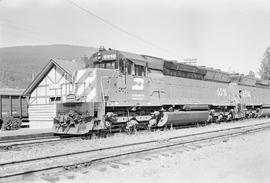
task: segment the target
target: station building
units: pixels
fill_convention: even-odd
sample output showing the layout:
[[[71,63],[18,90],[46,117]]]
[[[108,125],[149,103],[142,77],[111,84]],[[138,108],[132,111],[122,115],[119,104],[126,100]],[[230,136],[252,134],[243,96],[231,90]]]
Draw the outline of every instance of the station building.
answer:
[[[67,95],[72,92],[72,75],[75,71],[84,67],[84,64],[76,62],[66,60],[56,59],[51,59],[48,63],[37,76],[30,84],[24,92],[23,95],[28,97],[28,102],[29,128],[33,129],[52,128],[53,123],[53,119],[56,115],[56,103],[65,101]]]

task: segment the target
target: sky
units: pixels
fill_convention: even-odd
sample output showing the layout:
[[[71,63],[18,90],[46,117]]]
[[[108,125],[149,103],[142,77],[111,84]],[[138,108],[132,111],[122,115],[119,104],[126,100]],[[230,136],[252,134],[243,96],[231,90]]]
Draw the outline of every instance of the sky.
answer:
[[[159,57],[166,59],[175,59],[182,62],[186,59],[197,59],[197,65],[203,65],[220,69],[226,71],[238,72],[246,74],[251,70],[257,74],[264,52],[270,44],[270,1],[264,0],[89,0],[0,0],[0,47],[28,45],[67,44],[97,47],[101,46]],[[71,1],[79,5],[81,9],[75,6]],[[96,17],[100,17],[108,23],[105,23]]]

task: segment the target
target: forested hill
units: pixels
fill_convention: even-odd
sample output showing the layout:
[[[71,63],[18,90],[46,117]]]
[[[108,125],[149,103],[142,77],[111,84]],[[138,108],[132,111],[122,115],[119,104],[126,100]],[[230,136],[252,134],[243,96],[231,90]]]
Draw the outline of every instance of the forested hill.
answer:
[[[90,56],[93,52],[97,51],[97,48],[71,45],[46,45],[42,46],[21,46],[0,48],[0,88],[7,88],[5,87],[14,88],[19,88],[23,89],[27,87],[31,82],[32,74],[37,75],[48,62],[52,58],[59,58],[71,60],[75,59],[77,61],[81,61],[81,56]]]

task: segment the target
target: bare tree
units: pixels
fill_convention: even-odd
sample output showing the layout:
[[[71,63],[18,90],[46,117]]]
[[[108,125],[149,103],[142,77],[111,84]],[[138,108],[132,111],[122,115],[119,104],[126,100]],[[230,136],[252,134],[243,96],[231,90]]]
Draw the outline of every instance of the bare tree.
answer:
[[[269,80],[270,78],[270,47],[267,47],[267,48],[264,54],[260,67],[259,74],[261,77],[261,79]]]

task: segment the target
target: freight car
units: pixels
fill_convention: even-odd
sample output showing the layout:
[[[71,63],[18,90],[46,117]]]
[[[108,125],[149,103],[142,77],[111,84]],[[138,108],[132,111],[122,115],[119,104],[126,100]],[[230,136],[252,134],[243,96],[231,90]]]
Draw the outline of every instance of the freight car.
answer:
[[[140,55],[122,51],[101,48],[87,60],[85,69],[82,69],[75,72],[73,78],[73,93],[67,97],[65,102],[57,104],[57,115],[54,119],[54,132],[60,134],[83,134],[92,133],[100,131],[111,131],[117,129],[148,128],[170,126],[204,122],[210,122],[229,121],[235,119],[251,118],[255,117],[266,116],[270,114],[270,92],[269,83],[255,78],[238,74],[233,74],[210,68],[185,64],[145,55]]]

